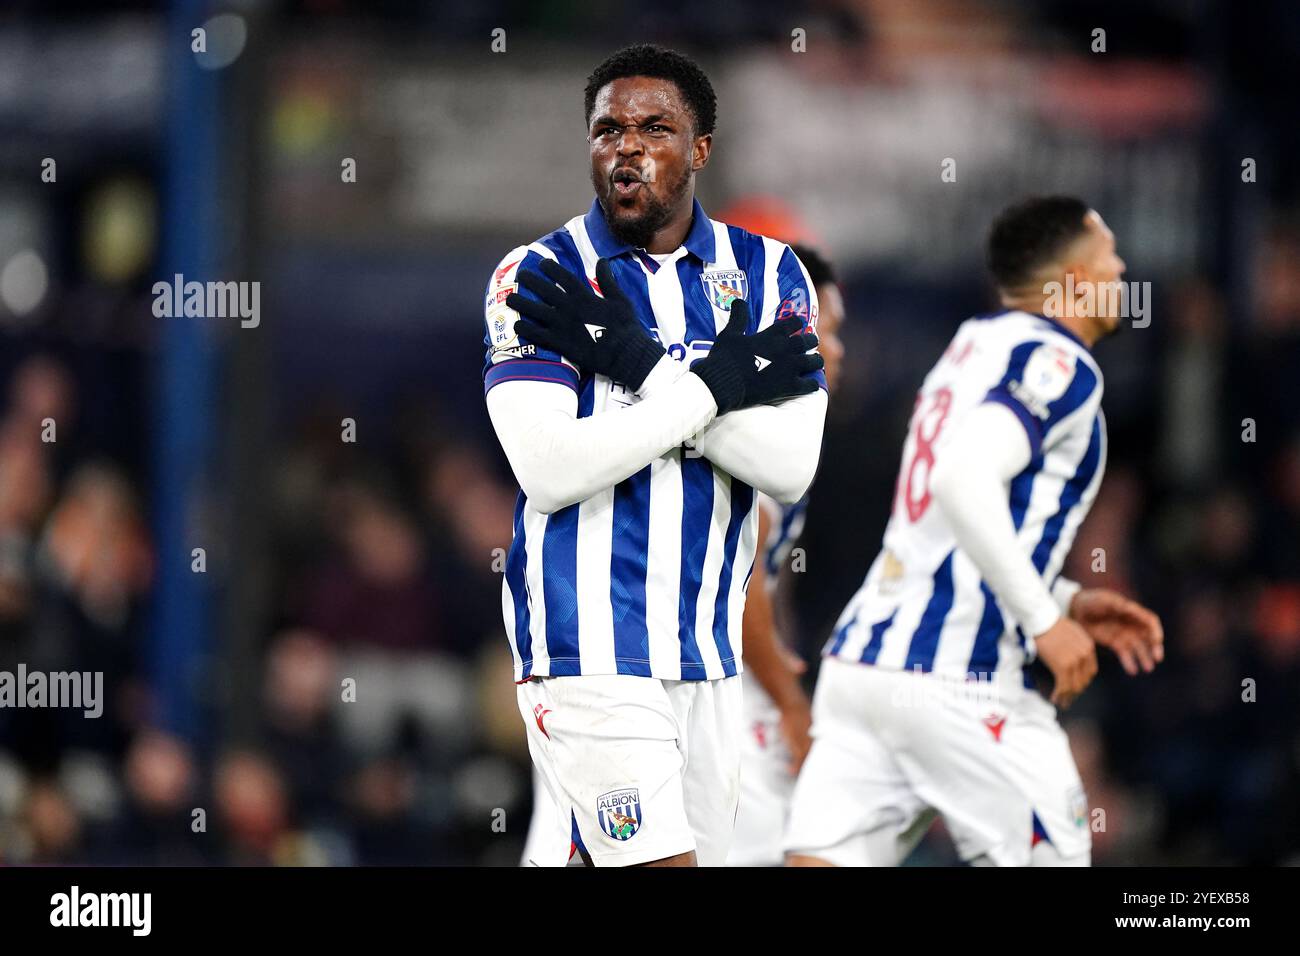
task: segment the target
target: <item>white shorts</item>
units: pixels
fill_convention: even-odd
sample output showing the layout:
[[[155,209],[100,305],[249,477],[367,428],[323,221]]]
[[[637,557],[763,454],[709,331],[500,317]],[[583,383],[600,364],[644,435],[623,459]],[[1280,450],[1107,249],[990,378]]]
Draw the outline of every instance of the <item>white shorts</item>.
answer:
[[[1055,708],[1034,691],[1012,685],[990,700],[989,689],[940,677],[896,671],[826,657],[823,663],[813,702],[813,746],[797,782],[785,845],[787,852],[817,857],[838,865],[899,865],[923,835],[936,811],[943,816],[962,859],[1004,866],[1029,866],[1033,845],[1046,838],[1060,858],[1086,861],[1091,849],[1086,797],[1064,733],[1057,722]]]
[[[521,862],[522,866],[561,867],[568,865],[575,849],[572,839],[572,823],[569,815],[562,812],[552,798],[538,769],[534,765],[532,774],[533,810]]]
[[[789,769],[791,755],[780,730],[780,711],[757,680],[742,674],[744,695],[742,732],[740,744],[741,766],[739,810],[731,850],[727,858],[728,866],[780,866],[784,859],[782,841],[794,792],[795,780]]]
[[[700,866],[722,866],[731,843],[739,791],[739,744],[742,695],[739,676],[710,681],[673,681],[627,675],[588,675],[534,679],[518,685],[517,698],[527,731],[530,752],[552,802],[557,827],[568,818],[571,836],[597,866],[630,866],[694,851]],[[544,844],[538,865],[563,865],[554,831]]]

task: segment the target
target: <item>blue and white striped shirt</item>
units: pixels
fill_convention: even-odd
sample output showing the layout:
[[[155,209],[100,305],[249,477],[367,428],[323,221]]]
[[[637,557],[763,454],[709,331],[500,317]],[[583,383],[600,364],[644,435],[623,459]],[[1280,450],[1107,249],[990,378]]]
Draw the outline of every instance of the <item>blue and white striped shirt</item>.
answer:
[[[937,673],[961,679],[1023,681],[1027,655],[1024,634],[997,599],[970,558],[962,550],[940,508],[932,504],[927,476],[946,439],[960,429],[962,416],[982,402],[998,402],[1010,408],[1027,428],[1032,460],[1009,484],[1007,502],[1020,545],[1048,586],[1054,583],[1101,483],[1106,457],[1106,429],[1101,409],[1102,375],[1087,347],[1062,325],[1040,316],[1018,311],[1006,311],[965,321],[920,389],[905,445],[894,503],[881,550],[861,587],[840,617],[824,652],[830,656],[895,669]]]
[[[514,514],[514,536],[505,567],[503,610],[518,682],[530,677],[617,673],[675,680],[711,680],[740,672],[742,608],[757,545],[756,490],[717,468],[689,447],[681,445],[617,485],[549,515],[540,513],[521,491]],[[614,238],[597,201],[588,212],[541,239],[508,253],[491,277],[486,294],[485,392],[501,382],[524,380],[556,382],[576,390],[579,417],[613,413],[639,400],[633,392],[603,376],[586,374],[562,356],[522,341],[513,328],[518,314],[504,305],[508,293],[519,290],[517,273],[550,258],[593,283],[597,259],[610,258],[614,276],[644,324],[673,358],[690,363],[706,356],[736,297],[750,302],[752,333],[768,326],[779,316],[800,315],[811,328],[816,323],[816,294],[795,254],[784,244],[708,218],[697,201],[685,244],[669,256],[651,256]]]

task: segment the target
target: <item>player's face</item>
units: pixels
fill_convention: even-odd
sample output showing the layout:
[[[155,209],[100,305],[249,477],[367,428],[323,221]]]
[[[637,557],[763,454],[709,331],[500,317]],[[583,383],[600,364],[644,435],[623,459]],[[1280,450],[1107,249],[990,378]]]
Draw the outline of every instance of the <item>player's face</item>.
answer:
[[[1095,292],[1091,317],[1099,337],[1115,330],[1121,318],[1122,297],[1109,291],[1115,288],[1127,267],[1117,253],[1114,234],[1096,211],[1089,211],[1085,218],[1085,234],[1078,244],[1076,258],[1078,263],[1076,285],[1083,277],[1094,284]]]
[[[816,288],[819,308],[819,313],[816,331],[819,341],[818,350],[825,362],[824,372],[826,377],[828,390],[833,393],[839,381],[845,348],[839,334],[845,315],[845,308],[842,294],[838,285],[827,283]]]
[[[612,81],[599,91],[595,101],[589,133],[593,186],[614,235],[638,247],[647,247],[655,233],[670,222],[689,213],[693,196],[693,173],[707,163],[712,137],[694,135],[693,117],[675,83],[661,78],[630,77]]]

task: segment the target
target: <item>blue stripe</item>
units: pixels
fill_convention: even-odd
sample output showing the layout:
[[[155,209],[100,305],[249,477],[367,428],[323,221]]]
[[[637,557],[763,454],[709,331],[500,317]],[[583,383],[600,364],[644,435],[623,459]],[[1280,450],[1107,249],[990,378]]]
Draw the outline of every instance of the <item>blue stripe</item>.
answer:
[[[847,639],[848,634],[858,618],[858,612],[856,609],[853,615],[844,623],[834,630],[823,652],[827,656],[838,656]]]
[[[539,243],[552,252],[559,264],[580,278],[585,278],[585,271],[580,253],[573,237],[564,227],[554,231],[541,239]]]
[[[1007,369],[999,383],[988,391],[984,400],[1001,403],[1014,411],[1027,432],[1031,446],[1031,454],[1036,457],[1048,432],[1066,417],[1079,409],[1093,393],[1098,384],[1098,376],[1085,361],[1076,357],[1074,375],[1064,393],[1046,406],[1047,418],[1042,420],[1011,393],[1011,384],[1023,381],[1025,367],[1030,356],[1039,348],[1048,344],[1040,341],[1027,341],[1019,344],[1011,350]]]
[[[777,534],[765,551],[765,566],[768,574],[775,576],[781,571],[778,562],[780,554],[791,537],[792,527],[806,509],[808,498],[806,496],[797,503],[782,507],[780,526]]]
[[[713,342],[716,338],[718,329],[715,321],[713,308],[706,295],[700,277],[703,271],[698,264],[688,257],[683,257],[676,262],[678,282],[681,288],[685,318],[684,343],[699,341]],[[694,360],[704,358],[703,354],[694,354],[688,357]]]
[[[684,448],[681,452],[681,467],[683,488],[682,549],[679,588],[679,625],[680,659],[683,679],[705,679],[706,675],[696,632],[696,609],[703,582],[703,571],[712,519],[714,492],[712,465],[701,456],[688,454]],[[717,337],[713,309],[706,296],[700,277],[702,270],[698,262],[688,257],[683,257],[676,262],[678,280],[681,288],[686,323],[685,342],[704,341],[712,342]]]
[[[777,273],[779,299],[775,314],[775,318],[781,318],[784,304],[793,296],[803,295],[803,302],[807,304],[807,313],[803,316],[805,329],[811,325],[811,306],[813,291],[806,280],[796,254],[787,246],[782,254]],[[819,370],[810,375],[823,390],[827,388],[824,370]]]
[[[889,617],[872,625],[870,638],[860,659],[862,663],[875,665],[883,644],[883,639],[885,634],[893,624],[898,609],[894,610]]]
[[[589,852],[583,842],[576,819],[576,813],[571,810],[571,841],[578,850],[585,856],[590,856]]]
[[[1023,342],[1014,347],[1009,355],[1008,366],[996,388],[1006,388],[1013,382],[1018,382],[1023,380],[1024,369],[1031,354],[1046,343],[1035,340]]]
[[[735,657],[729,635],[729,595],[739,537],[744,523],[754,503],[753,487],[733,478],[730,491],[731,509],[730,521],[724,540],[724,555],[714,607],[713,634],[725,675],[734,676],[737,672]]]
[[[980,587],[984,598],[983,612],[967,669],[968,673],[976,676],[981,679],[990,679],[997,669],[999,657],[999,642],[1005,630],[1005,622],[994,595],[986,583],[981,581]]]
[[[586,377],[579,385],[577,417],[582,418],[589,417],[593,414],[595,385],[594,377]]]
[[[648,560],[650,465],[614,487],[610,576],[614,642],[618,673],[651,677],[646,607],[646,585]]]
[[[997,385],[993,386],[985,396],[984,402],[994,401],[1004,405],[1014,411],[1026,430],[1031,447],[1031,454],[1036,457],[1041,447],[1045,429],[1042,422],[1018,399],[1010,393],[1011,382],[1022,382],[1026,365],[1031,354],[1045,343],[1037,341],[1028,341],[1015,346],[1009,355],[1007,368]]]
[[[1060,537],[1064,524],[1070,513],[1078,504],[1084,492],[1095,476],[1101,457],[1101,429],[1099,419],[1094,418],[1089,444],[1073,476],[1063,487],[1056,512],[1045,522],[1042,535],[1032,555],[1033,564],[1040,574],[1044,572],[1052,551]]]
[[[1033,483],[1043,466],[1043,456],[1040,451],[1022,471],[1012,479],[1009,489],[1009,502],[1011,515],[1015,529],[1019,531],[1025,520],[1027,510],[1032,497]]]
[[[1048,417],[1043,426],[1044,434],[1066,417],[1079,409],[1093,393],[1098,384],[1098,377],[1084,361],[1076,359],[1076,370],[1070,385],[1061,397],[1048,405]]]
[[[635,312],[642,325],[658,340],[659,335],[652,306],[649,295],[648,280],[645,272],[634,258],[621,256],[611,260],[611,267],[616,281],[620,289],[632,304]],[[660,343],[666,346],[670,343]]]
[[[766,257],[766,248],[761,238],[737,226],[728,225],[727,229],[737,267],[745,272],[748,279],[747,301],[750,307],[751,319],[746,333],[752,333],[757,330],[758,323],[763,313],[764,301]]]
[[[955,551],[950,551],[934,574],[932,595],[912,636],[903,669],[927,672],[932,670],[941,631],[953,603],[953,562]]]
[[[485,395],[494,386],[502,382],[519,380],[551,382],[568,386],[576,391],[578,387],[578,374],[574,369],[557,361],[529,359],[509,359],[491,366],[484,374],[484,389]]]
[[[521,679],[531,676],[533,657],[530,629],[531,625],[530,604],[526,576],[527,544],[523,516],[526,498],[521,491],[517,497],[514,518],[514,535],[505,566],[505,579],[513,601],[515,620],[515,645],[521,659],[522,667]]]
[[[680,656],[683,679],[705,679],[705,671],[695,632],[697,601],[702,586],[704,561],[706,556],[713,510],[713,468],[706,459],[683,456],[681,462],[683,483],[682,542],[679,600],[679,624]]]
[[[579,505],[575,504],[548,515],[543,542],[543,585],[545,605],[545,633],[547,652],[551,659],[550,675],[555,676],[570,676],[580,674],[578,605],[576,585],[576,552]]]
[[[1002,388],[990,389],[983,402],[1000,404],[1013,412],[1025,430],[1030,446],[1031,458],[1040,454],[1044,433],[1039,420],[1019,401]]]

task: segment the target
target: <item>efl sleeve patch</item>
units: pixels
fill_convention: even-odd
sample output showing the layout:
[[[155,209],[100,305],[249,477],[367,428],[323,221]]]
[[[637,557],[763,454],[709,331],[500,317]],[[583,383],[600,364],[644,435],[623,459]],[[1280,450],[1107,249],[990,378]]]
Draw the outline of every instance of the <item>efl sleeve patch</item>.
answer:
[[[483,370],[486,384],[506,380],[506,376],[494,375],[489,383],[488,373],[492,368],[518,360],[525,360],[546,365],[563,365],[573,374],[548,370],[543,374],[560,376],[566,383],[571,377],[575,382],[578,377],[576,369],[560,355],[520,338],[516,330],[519,313],[504,303],[511,293],[518,292],[531,298],[536,298],[527,290],[520,290],[517,279],[520,268],[535,268],[542,256],[525,246],[519,246],[503,258],[491,275],[485,295],[485,358]]]
[[[1073,353],[1062,347],[1043,343],[1032,351],[1026,360],[1022,374],[1018,379],[1008,382],[1008,391],[1039,419],[1046,421],[1051,415],[1050,406],[1064,396],[1075,378],[1077,359]]]

